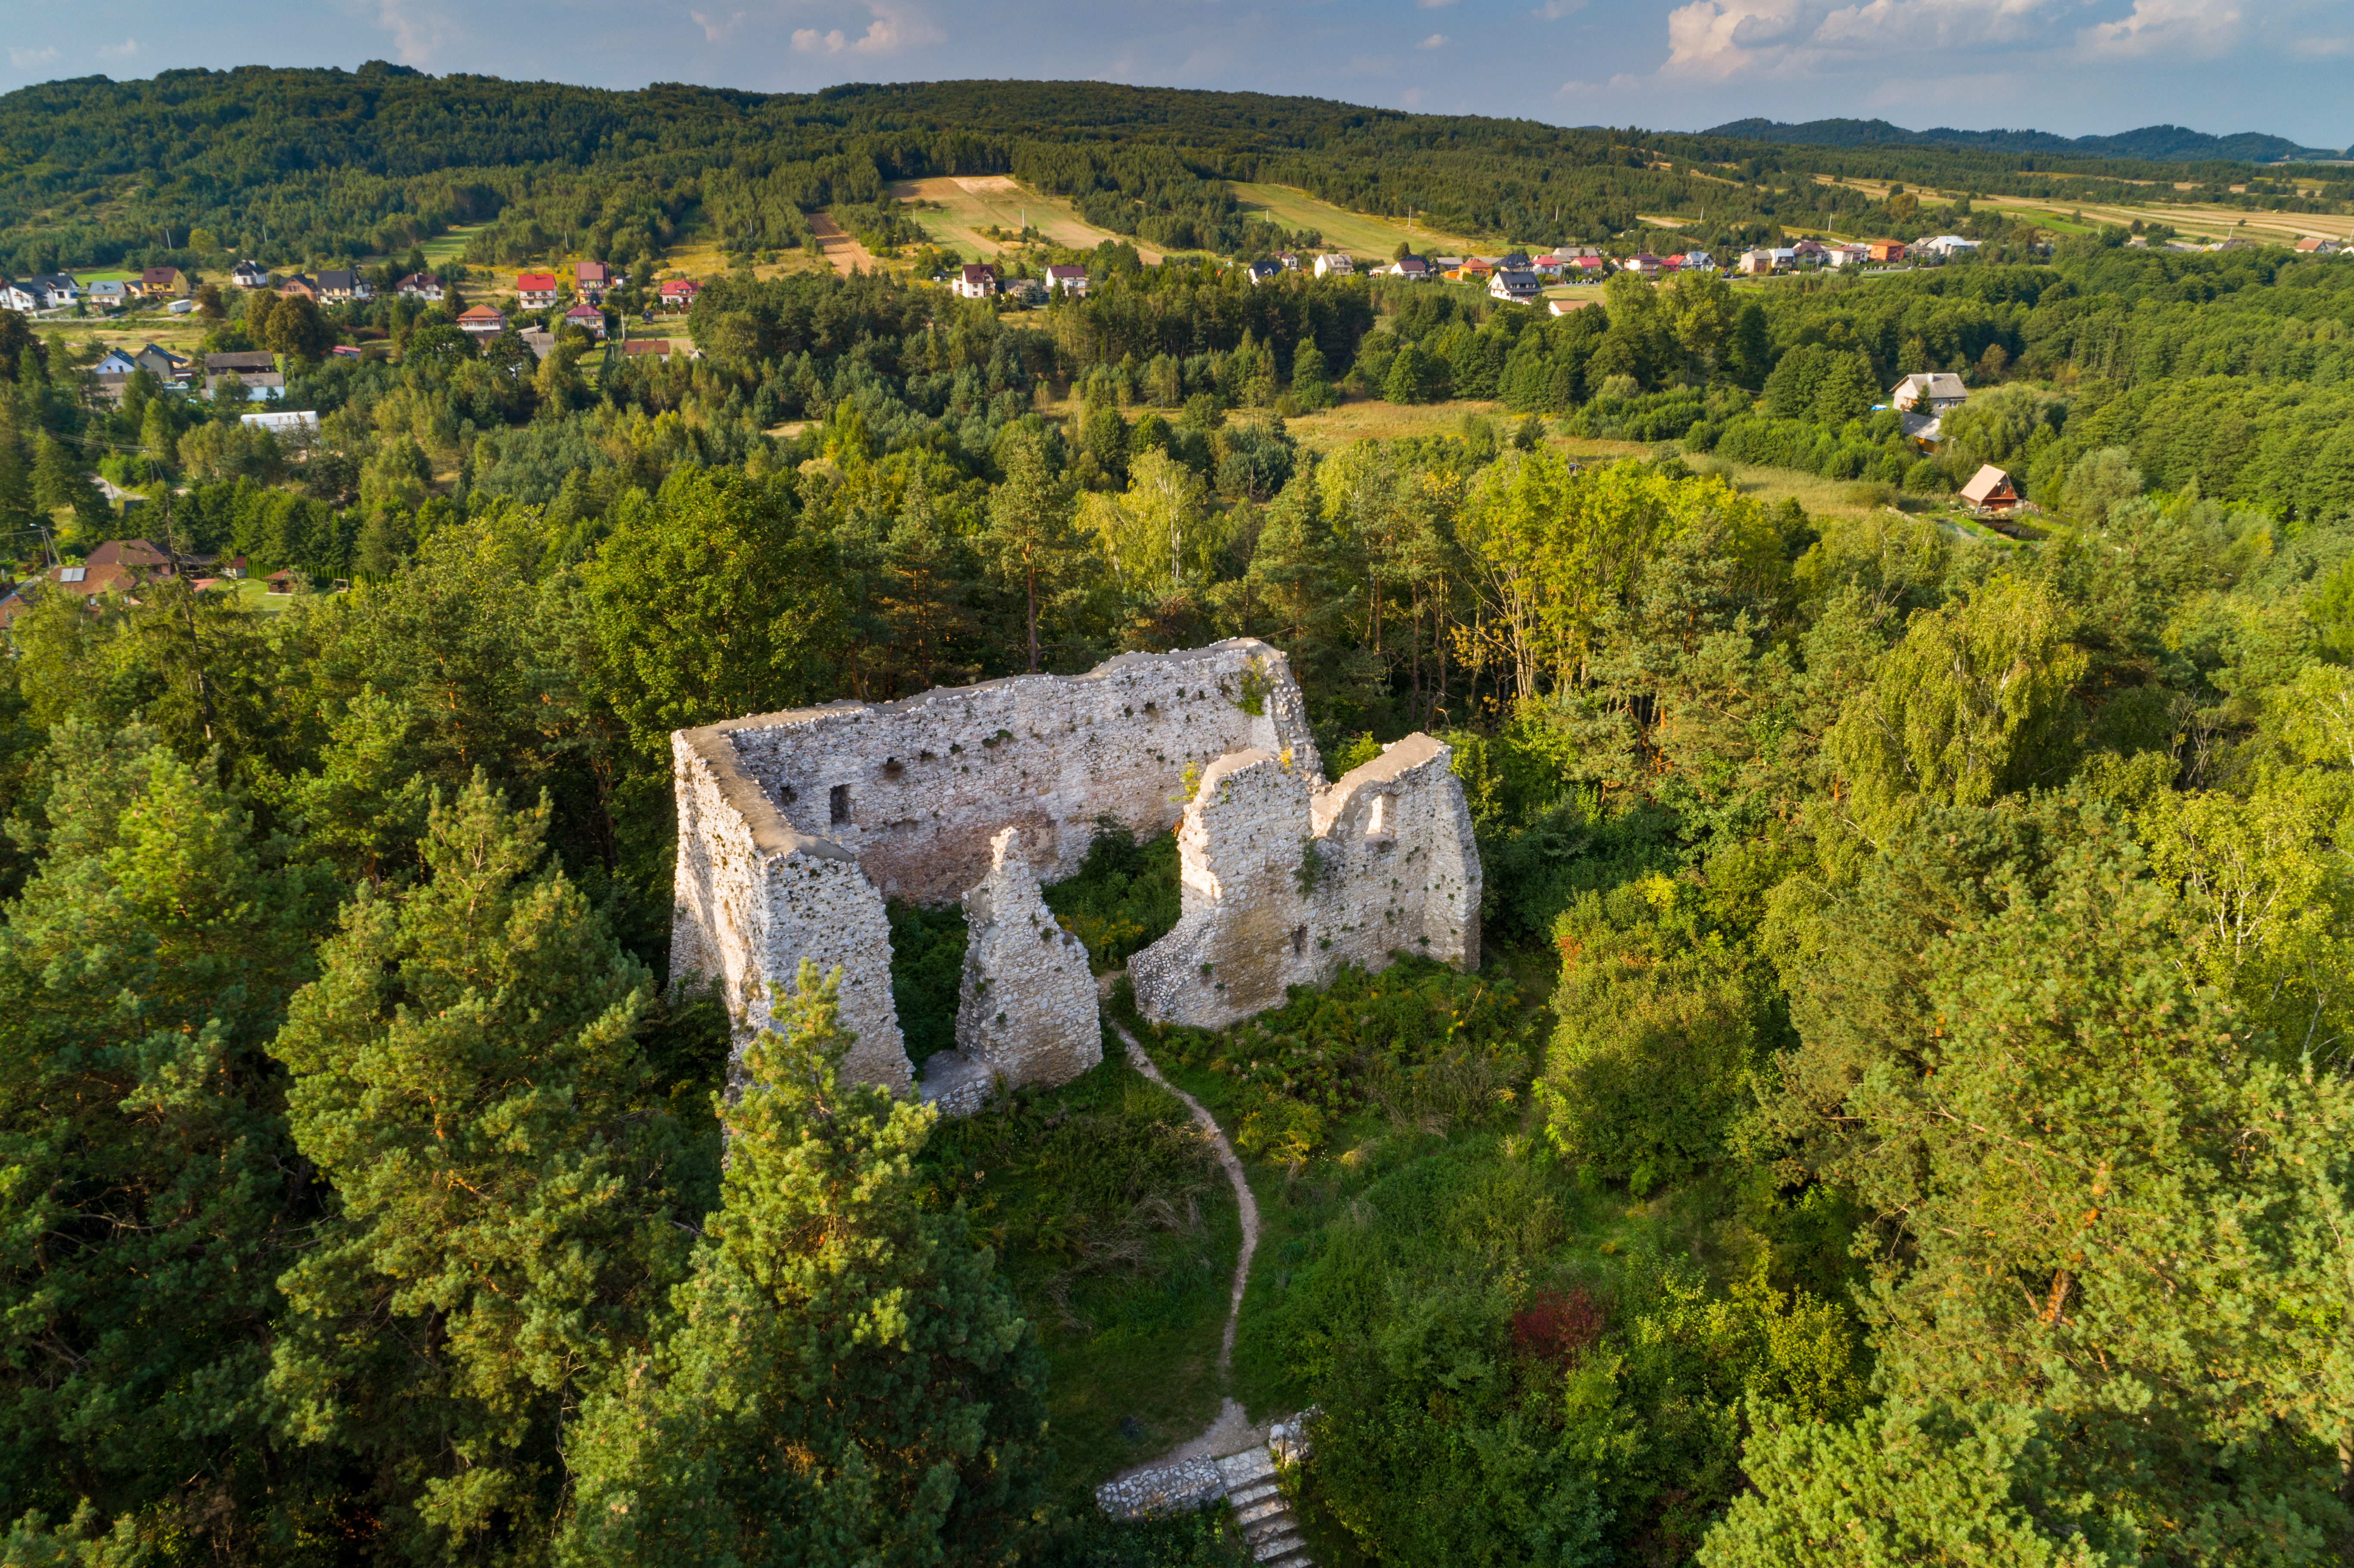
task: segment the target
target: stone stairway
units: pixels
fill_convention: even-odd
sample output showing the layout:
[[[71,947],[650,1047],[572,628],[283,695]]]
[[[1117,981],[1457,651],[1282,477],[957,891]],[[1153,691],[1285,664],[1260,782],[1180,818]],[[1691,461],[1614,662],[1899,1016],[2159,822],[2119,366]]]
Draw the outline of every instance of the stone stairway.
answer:
[[[1271,1568],[1310,1568],[1311,1561],[1279,1486],[1276,1463],[1267,1446],[1261,1446],[1214,1461],[1226,1488],[1226,1496],[1256,1561]]]

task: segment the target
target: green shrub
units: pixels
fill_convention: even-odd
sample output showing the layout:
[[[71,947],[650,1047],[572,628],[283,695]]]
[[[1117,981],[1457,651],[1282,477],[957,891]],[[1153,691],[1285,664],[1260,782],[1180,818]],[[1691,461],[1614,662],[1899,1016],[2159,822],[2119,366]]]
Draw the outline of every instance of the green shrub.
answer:
[[[1125,827],[1100,822],[1078,874],[1044,888],[1044,900],[1060,925],[1086,945],[1094,971],[1106,974],[1122,968],[1132,954],[1157,940],[1175,926],[1182,906],[1176,843],[1173,834],[1157,834],[1140,843]]]
[[[899,899],[885,906],[890,933],[893,1000],[910,1061],[918,1067],[936,1051],[954,1048],[956,1022],[968,932],[962,910],[957,906],[927,911]]]

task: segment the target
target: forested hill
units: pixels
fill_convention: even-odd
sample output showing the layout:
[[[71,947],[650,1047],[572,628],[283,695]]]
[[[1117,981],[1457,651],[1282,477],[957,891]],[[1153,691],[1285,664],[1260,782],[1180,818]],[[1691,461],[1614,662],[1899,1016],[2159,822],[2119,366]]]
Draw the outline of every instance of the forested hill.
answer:
[[[2216,136],[2169,124],[2149,126],[2113,135],[2072,138],[2033,130],[1967,131],[1943,127],[1914,132],[1880,119],[1833,118],[1797,124],[1753,117],[1716,126],[1703,135],[1812,146],[1860,147],[1892,144],[1971,149],[1998,152],[2127,158],[2155,161],[2225,160],[2264,163],[2339,158],[2339,151],[2306,147],[2284,138],[2253,132]]]
[[[831,207],[862,231],[894,182],[932,175],[1010,174],[1071,202],[1087,222],[1164,250],[1247,254],[1293,241],[1241,205],[1229,181],[1276,181],[1356,211],[1421,217],[1434,228],[1536,245],[1601,240],[1637,228],[1639,214],[1706,216],[1715,244],[1763,242],[1787,222],[1817,228],[1869,201],[1817,175],[1865,177],[1981,193],[2093,200],[2149,199],[2152,180],[2200,182],[2181,199],[2231,200],[2248,166],[1903,144],[1763,150],[1752,140],[1382,111],[1319,100],[1071,82],[969,82],[839,86],[813,95],[764,94],[665,83],[629,92],[462,75],[437,78],[373,61],[357,69],[177,70],[127,83],[90,76],[0,96],[0,270],[22,273],[118,265],[207,266],[225,250],[275,262],[325,265],[396,253],[459,225],[495,224],[472,259],[502,264],[541,252],[556,238],[608,260],[660,253],[691,217],[743,250],[802,244],[807,211]]]

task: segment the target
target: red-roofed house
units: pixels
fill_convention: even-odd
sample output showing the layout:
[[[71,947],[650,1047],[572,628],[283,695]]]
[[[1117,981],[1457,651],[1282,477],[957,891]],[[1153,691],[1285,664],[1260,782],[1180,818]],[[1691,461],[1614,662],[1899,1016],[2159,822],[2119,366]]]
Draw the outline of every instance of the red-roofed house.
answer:
[[[519,273],[515,280],[520,309],[530,310],[551,308],[557,302],[557,282],[554,273]]]
[[[1623,262],[1623,270],[1631,271],[1643,278],[1655,279],[1662,275],[1666,268],[1660,258],[1649,253],[1638,253]]]
[[[665,309],[683,310],[690,308],[700,291],[700,283],[689,278],[664,281],[659,287],[659,297]]]
[[[583,302],[567,310],[562,319],[565,325],[581,327],[600,341],[605,335],[606,330],[604,312],[597,305]]]
[[[576,292],[587,301],[600,302],[603,294],[617,284],[611,269],[604,263],[597,261],[576,262],[574,269]]]

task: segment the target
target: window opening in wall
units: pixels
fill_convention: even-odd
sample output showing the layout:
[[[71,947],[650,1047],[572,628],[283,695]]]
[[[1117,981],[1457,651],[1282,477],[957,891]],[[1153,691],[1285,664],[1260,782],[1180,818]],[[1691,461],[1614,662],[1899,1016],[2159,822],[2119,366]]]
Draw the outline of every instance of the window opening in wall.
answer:
[[[1389,831],[1387,824],[1387,808],[1390,800],[1386,795],[1374,797],[1367,820],[1366,835],[1370,837],[1386,834]]]
[[[838,825],[849,822],[851,819],[850,786],[846,785],[836,785],[831,789],[829,796],[829,816],[831,823]]]

